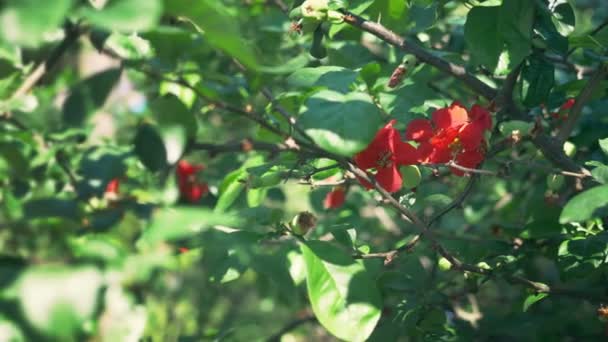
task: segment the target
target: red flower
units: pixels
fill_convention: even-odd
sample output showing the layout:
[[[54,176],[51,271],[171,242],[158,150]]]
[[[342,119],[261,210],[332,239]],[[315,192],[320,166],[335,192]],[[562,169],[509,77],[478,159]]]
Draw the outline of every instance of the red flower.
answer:
[[[476,166],[484,159],[481,149],[485,131],[492,128],[492,120],[489,111],[478,105],[474,105],[469,112],[459,102],[454,102],[450,107],[442,108],[433,112],[431,120],[417,119],[411,121],[406,130],[406,138],[418,142],[419,163],[445,163],[455,160],[457,164],[471,168]],[[453,172],[458,175],[463,175],[462,171],[452,168]]]
[[[570,98],[566,100],[566,102],[561,105],[559,111],[550,113],[550,116],[556,119],[561,118],[562,120],[566,120],[568,118],[568,114],[569,110],[573,107],[575,103],[575,99],[574,98]]]
[[[560,111],[568,110],[572,108],[575,103],[575,99],[574,98],[570,98],[560,107]]]
[[[115,178],[109,181],[107,185],[105,191],[106,194],[115,194],[117,195],[119,191],[119,184],[120,186],[119,179],[117,178]]]
[[[324,209],[335,209],[340,207],[344,204],[346,195],[345,188],[342,186],[335,186],[326,196],[324,200]]]
[[[411,165],[417,162],[417,152],[415,148],[409,144],[402,141],[397,130],[392,127],[396,120],[392,120],[384,127],[379,130],[374,139],[366,149],[354,156],[355,163],[362,169],[376,169],[375,179],[383,188],[389,192],[394,192],[400,189],[402,184],[402,179],[398,167],[401,165]],[[360,178],[360,182],[369,190],[373,186]]]
[[[182,159],[178,164],[176,170],[179,191],[181,196],[188,201],[194,203],[198,201],[202,197],[208,193],[209,189],[207,184],[200,182],[196,179],[196,174],[200,171],[204,169],[204,165],[193,165]]]

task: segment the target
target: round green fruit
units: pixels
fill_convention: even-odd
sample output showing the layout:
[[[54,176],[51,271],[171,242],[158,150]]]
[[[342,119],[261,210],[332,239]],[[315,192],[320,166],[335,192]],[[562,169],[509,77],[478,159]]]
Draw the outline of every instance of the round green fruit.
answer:
[[[439,269],[443,271],[447,271],[451,269],[452,265],[450,261],[444,257],[443,257],[438,260],[438,265]]]
[[[317,219],[312,213],[308,212],[301,212],[292,218],[292,222],[291,220],[290,227],[294,234],[301,235],[305,234],[316,226]]]
[[[417,187],[420,183],[422,178],[421,173],[418,167],[414,165],[407,165],[409,166],[404,166],[400,168],[400,172],[402,177],[402,187],[410,189]]]

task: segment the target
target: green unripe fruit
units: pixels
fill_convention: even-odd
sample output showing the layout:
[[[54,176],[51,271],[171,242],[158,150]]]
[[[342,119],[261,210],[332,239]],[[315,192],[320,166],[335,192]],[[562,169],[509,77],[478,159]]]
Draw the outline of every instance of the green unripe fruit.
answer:
[[[476,266],[481,269],[487,270],[491,270],[491,269],[490,265],[485,262],[478,262]]]
[[[438,260],[438,265],[439,269],[443,271],[447,271],[451,269],[452,265],[450,261],[444,257],[443,257]]]
[[[301,7],[301,13],[303,18],[313,19],[317,21],[323,21],[327,19],[327,14],[328,10],[329,0],[307,0],[301,4],[300,9]]]
[[[290,224],[290,227],[294,234],[300,235],[304,235],[309,231],[316,226],[317,219],[312,213],[308,212],[302,212],[294,216]]]
[[[547,176],[547,187],[549,190],[556,191],[560,189],[563,186],[565,181],[565,177],[562,175],[556,174],[552,174]]]
[[[577,150],[576,145],[571,142],[567,141],[566,141],[563,146],[563,149],[565,153],[568,157],[572,157],[576,154]]]
[[[417,187],[420,183],[422,178],[421,173],[418,167],[414,165],[404,166],[400,167],[400,171],[402,178],[402,187],[410,189]]]

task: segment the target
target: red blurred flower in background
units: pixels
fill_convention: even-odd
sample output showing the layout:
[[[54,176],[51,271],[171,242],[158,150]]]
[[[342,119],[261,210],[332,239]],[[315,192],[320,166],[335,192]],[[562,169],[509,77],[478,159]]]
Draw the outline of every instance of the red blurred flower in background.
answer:
[[[416,149],[411,145],[401,140],[399,133],[393,126],[396,121],[392,120],[384,127],[379,130],[374,139],[366,149],[354,156],[355,164],[362,169],[376,169],[377,172],[375,176],[376,181],[388,192],[394,192],[400,189],[402,184],[402,179],[399,170],[399,165],[411,165],[416,163],[418,159]],[[371,189],[373,186],[366,181],[359,179],[366,188]]]
[[[488,110],[478,105],[474,105],[469,111],[458,102],[454,102],[450,107],[437,109],[432,115],[431,120],[423,119],[415,119],[410,122],[406,130],[406,139],[418,142],[418,162],[423,163],[431,163],[436,164],[454,161],[458,165],[470,168],[476,167],[483,159],[483,150],[484,132],[492,128],[492,119]],[[460,176],[464,174],[462,170],[451,168],[453,173]]]
[[[342,186],[336,186],[327,194],[324,200],[324,209],[333,209],[340,208],[344,204],[346,195],[346,189]]]
[[[559,111],[550,113],[550,115],[554,118],[562,118],[560,119],[565,120],[568,118],[568,114],[569,110],[573,107],[575,103],[575,99],[574,98],[570,98],[566,100],[566,102],[561,105]]]
[[[202,197],[208,193],[209,189],[207,184],[202,182],[198,181],[196,175],[205,168],[202,164],[194,165],[184,160],[180,160],[177,165],[176,172],[179,191],[182,198],[192,203],[196,202]]]
[[[119,187],[120,183],[118,178],[115,178],[109,181],[107,185],[105,191],[106,194],[112,194],[117,195],[119,192]]]

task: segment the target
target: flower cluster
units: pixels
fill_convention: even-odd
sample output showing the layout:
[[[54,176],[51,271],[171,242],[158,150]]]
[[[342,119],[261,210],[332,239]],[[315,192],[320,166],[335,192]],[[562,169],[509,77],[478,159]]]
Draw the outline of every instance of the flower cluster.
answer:
[[[197,202],[202,197],[208,193],[209,189],[207,184],[199,181],[196,176],[201,171],[204,169],[204,165],[194,165],[184,160],[182,160],[177,164],[176,173],[179,191],[182,198],[192,203]]]
[[[458,165],[469,168],[475,168],[484,158],[484,132],[492,128],[492,119],[488,110],[478,105],[474,105],[469,112],[459,102],[454,102],[451,106],[439,109],[433,112],[431,120],[421,119],[412,120],[409,124],[406,131],[406,139],[416,141],[419,145],[417,149],[419,162],[436,164],[454,162]],[[453,173],[460,176],[464,174],[462,170],[452,168]]]
[[[458,165],[469,168],[475,168],[484,159],[485,145],[484,133],[492,128],[492,120],[489,110],[475,104],[469,111],[458,102],[454,102],[451,106],[439,109],[432,113],[431,120],[423,119],[415,119],[410,122],[405,133],[405,139],[418,143],[416,147],[402,140],[398,131],[393,127],[395,119],[379,130],[374,139],[366,149],[354,156],[354,160],[358,167],[367,170],[376,169],[375,180],[387,191],[394,192],[400,189],[403,181],[399,170],[399,166],[418,164],[441,164],[453,162]],[[451,168],[453,173],[460,176],[464,175],[463,170]],[[367,188],[372,188],[371,184],[360,178],[361,183]]]

